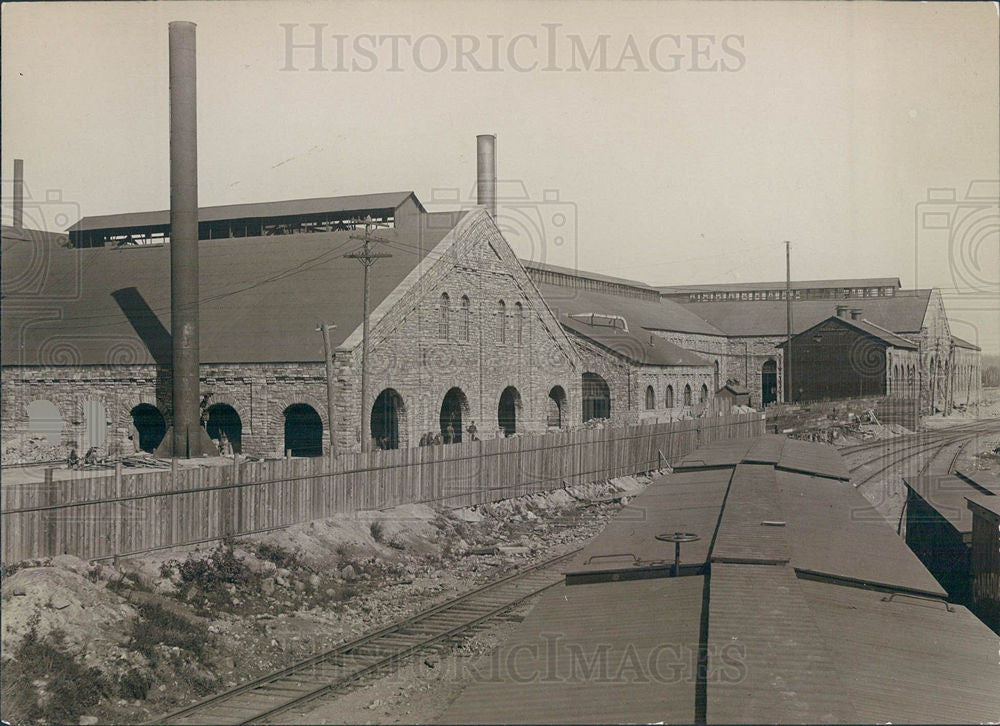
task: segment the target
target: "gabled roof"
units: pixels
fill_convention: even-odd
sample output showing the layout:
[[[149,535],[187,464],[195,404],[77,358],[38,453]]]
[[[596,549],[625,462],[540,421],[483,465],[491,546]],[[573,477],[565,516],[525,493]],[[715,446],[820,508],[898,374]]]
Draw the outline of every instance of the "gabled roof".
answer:
[[[975,345],[956,336],[952,335],[953,344],[957,347],[968,349],[976,351],[981,351],[980,347]]]
[[[744,385],[740,384],[735,384],[727,383],[721,387],[717,393],[722,391],[727,390],[735,395],[748,395],[749,391]]]
[[[328,213],[361,212],[379,209],[395,209],[412,196],[420,211],[425,211],[412,191],[397,192],[253,203],[199,207],[198,218],[200,223],[228,220],[304,216]],[[69,232],[112,229],[127,229],[170,226],[170,210],[89,216],[81,219],[69,228]]]
[[[918,333],[923,325],[928,304],[932,293],[931,289],[899,291],[894,296],[841,300],[833,299],[792,301],[793,333],[800,332],[835,314],[837,306],[846,304],[862,311],[863,318],[880,327],[895,333]],[[678,302],[688,311],[730,336],[785,336],[786,302],[778,301],[716,302]]]
[[[712,366],[711,362],[702,357],[653,334],[645,333],[640,329],[627,331],[620,328],[603,325],[592,325],[587,322],[566,316],[559,316],[564,328],[636,364],[663,366]]]
[[[638,333],[642,330],[662,330],[697,333],[719,336],[724,336],[723,332],[674,301],[668,300],[652,300],[551,284],[542,282],[536,285],[562,323],[570,314],[584,314],[597,313],[622,316],[628,321],[630,331]]]
[[[606,282],[639,288],[654,291],[655,288],[643,282],[586,271],[545,263],[521,259],[521,264],[528,270],[535,269],[569,276]]]
[[[56,246],[66,246],[69,240],[67,235],[64,233],[33,229],[23,227],[19,228],[7,225],[2,225],[2,238],[5,242],[8,240],[16,241],[33,242],[44,244],[50,244]]]
[[[656,287],[662,292],[667,293],[727,292],[766,290],[786,290],[786,281],[774,282],[741,282],[725,283],[673,285]],[[880,278],[854,278],[798,281],[792,281],[790,285],[792,289],[841,288],[888,287],[901,288],[899,277],[882,277]]]
[[[859,320],[849,319],[834,315],[793,336],[793,339],[799,339],[808,335],[817,328],[830,322],[842,325],[868,335],[892,347],[914,350],[918,349],[918,345],[909,339],[905,338],[863,319]],[[776,347],[781,348],[786,345],[786,341],[781,341]]]
[[[71,249],[4,237],[2,253],[2,361],[4,365],[149,363],[170,358],[170,246]],[[342,256],[361,244],[348,231],[299,235],[206,240],[199,242],[200,270],[201,362],[208,363],[323,361],[322,339],[315,329],[318,321],[336,324],[331,343],[338,347],[361,323],[362,277],[360,264]],[[447,215],[418,215],[419,222],[397,229],[378,229],[378,236],[388,239],[391,257],[379,260],[370,273],[372,310],[391,293],[412,270],[435,259],[428,254],[456,226]]]

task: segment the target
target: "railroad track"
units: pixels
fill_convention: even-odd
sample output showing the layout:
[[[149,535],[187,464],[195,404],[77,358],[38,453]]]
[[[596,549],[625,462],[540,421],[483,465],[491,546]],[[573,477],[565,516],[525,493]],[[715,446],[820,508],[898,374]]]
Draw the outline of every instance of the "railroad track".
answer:
[[[843,455],[849,455],[880,448],[891,448],[896,444],[904,442],[915,437],[920,437],[922,441],[934,439],[962,437],[965,433],[976,432],[986,432],[991,430],[1000,429],[1000,421],[992,420],[986,420],[943,429],[933,430],[859,444],[849,446],[839,447],[838,451]]]
[[[405,619],[255,680],[160,717],[152,722],[162,724],[236,724],[267,723],[276,716],[323,696],[344,694],[368,677],[391,672],[407,659],[450,643],[523,601],[563,581],[559,565],[576,553],[578,549],[523,569]]]
[[[931,452],[931,457],[920,468],[918,475],[925,473],[943,452],[950,447],[958,445],[949,462],[946,473],[953,473],[959,458],[966,447],[981,434],[997,427],[997,422],[987,422],[986,424],[966,427],[959,433],[951,432],[943,436],[938,436],[928,439],[922,436],[920,440],[901,447],[893,447],[877,456],[860,463],[850,469],[852,474],[866,466],[882,460],[887,460],[887,463],[853,484],[857,489],[892,468]]]

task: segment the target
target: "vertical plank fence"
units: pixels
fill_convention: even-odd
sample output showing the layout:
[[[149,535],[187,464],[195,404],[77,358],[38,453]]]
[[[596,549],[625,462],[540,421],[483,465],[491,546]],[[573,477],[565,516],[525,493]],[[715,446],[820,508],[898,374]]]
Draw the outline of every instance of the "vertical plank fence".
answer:
[[[702,444],[721,439],[757,436],[765,431],[762,413],[610,428],[589,429],[440,446],[345,454],[335,458],[283,459],[218,466],[132,472],[120,468],[107,474],[82,471],[50,470],[43,481],[2,486],[0,500],[2,561],[6,563],[65,554],[91,559],[128,555],[265,531],[346,512],[415,503],[454,508],[651,470],[681,457]]]

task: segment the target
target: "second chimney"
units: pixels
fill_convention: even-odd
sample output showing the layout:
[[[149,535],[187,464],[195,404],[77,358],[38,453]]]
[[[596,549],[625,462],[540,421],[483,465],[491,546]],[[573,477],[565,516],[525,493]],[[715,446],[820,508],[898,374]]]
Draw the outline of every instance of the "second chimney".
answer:
[[[12,224],[15,228],[19,229],[23,228],[23,160],[19,159],[14,159],[13,194]]]
[[[477,204],[486,207],[495,220],[497,211],[496,204],[496,186],[497,182],[496,165],[496,136],[492,134],[477,135]]]
[[[836,313],[837,317],[842,318],[846,318],[848,309],[849,309],[847,305],[836,305]]]
[[[852,320],[861,320],[862,316],[862,309],[851,309],[850,314]]]

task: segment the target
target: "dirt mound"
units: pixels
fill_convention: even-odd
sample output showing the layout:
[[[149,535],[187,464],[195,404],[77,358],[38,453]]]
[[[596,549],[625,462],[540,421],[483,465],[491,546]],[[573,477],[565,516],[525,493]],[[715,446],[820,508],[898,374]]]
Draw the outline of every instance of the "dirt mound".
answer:
[[[135,615],[135,610],[108,591],[105,587],[70,569],[52,566],[25,568],[4,579],[2,589],[3,617],[2,648],[5,655],[11,653],[29,631],[34,620],[37,634],[42,637],[56,630],[63,630],[68,647],[89,652],[102,650],[122,640],[125,631],[124,622]],[[79,570],[79,564],[66,562],[75,569]]]
[[[45,436],[33,435],[21,435],[4,441],[2,452],[2,464],[15,464],[66,459],[69,454],[70,447],[51,444]],[[83,452],[77,452],[81,457]]]

